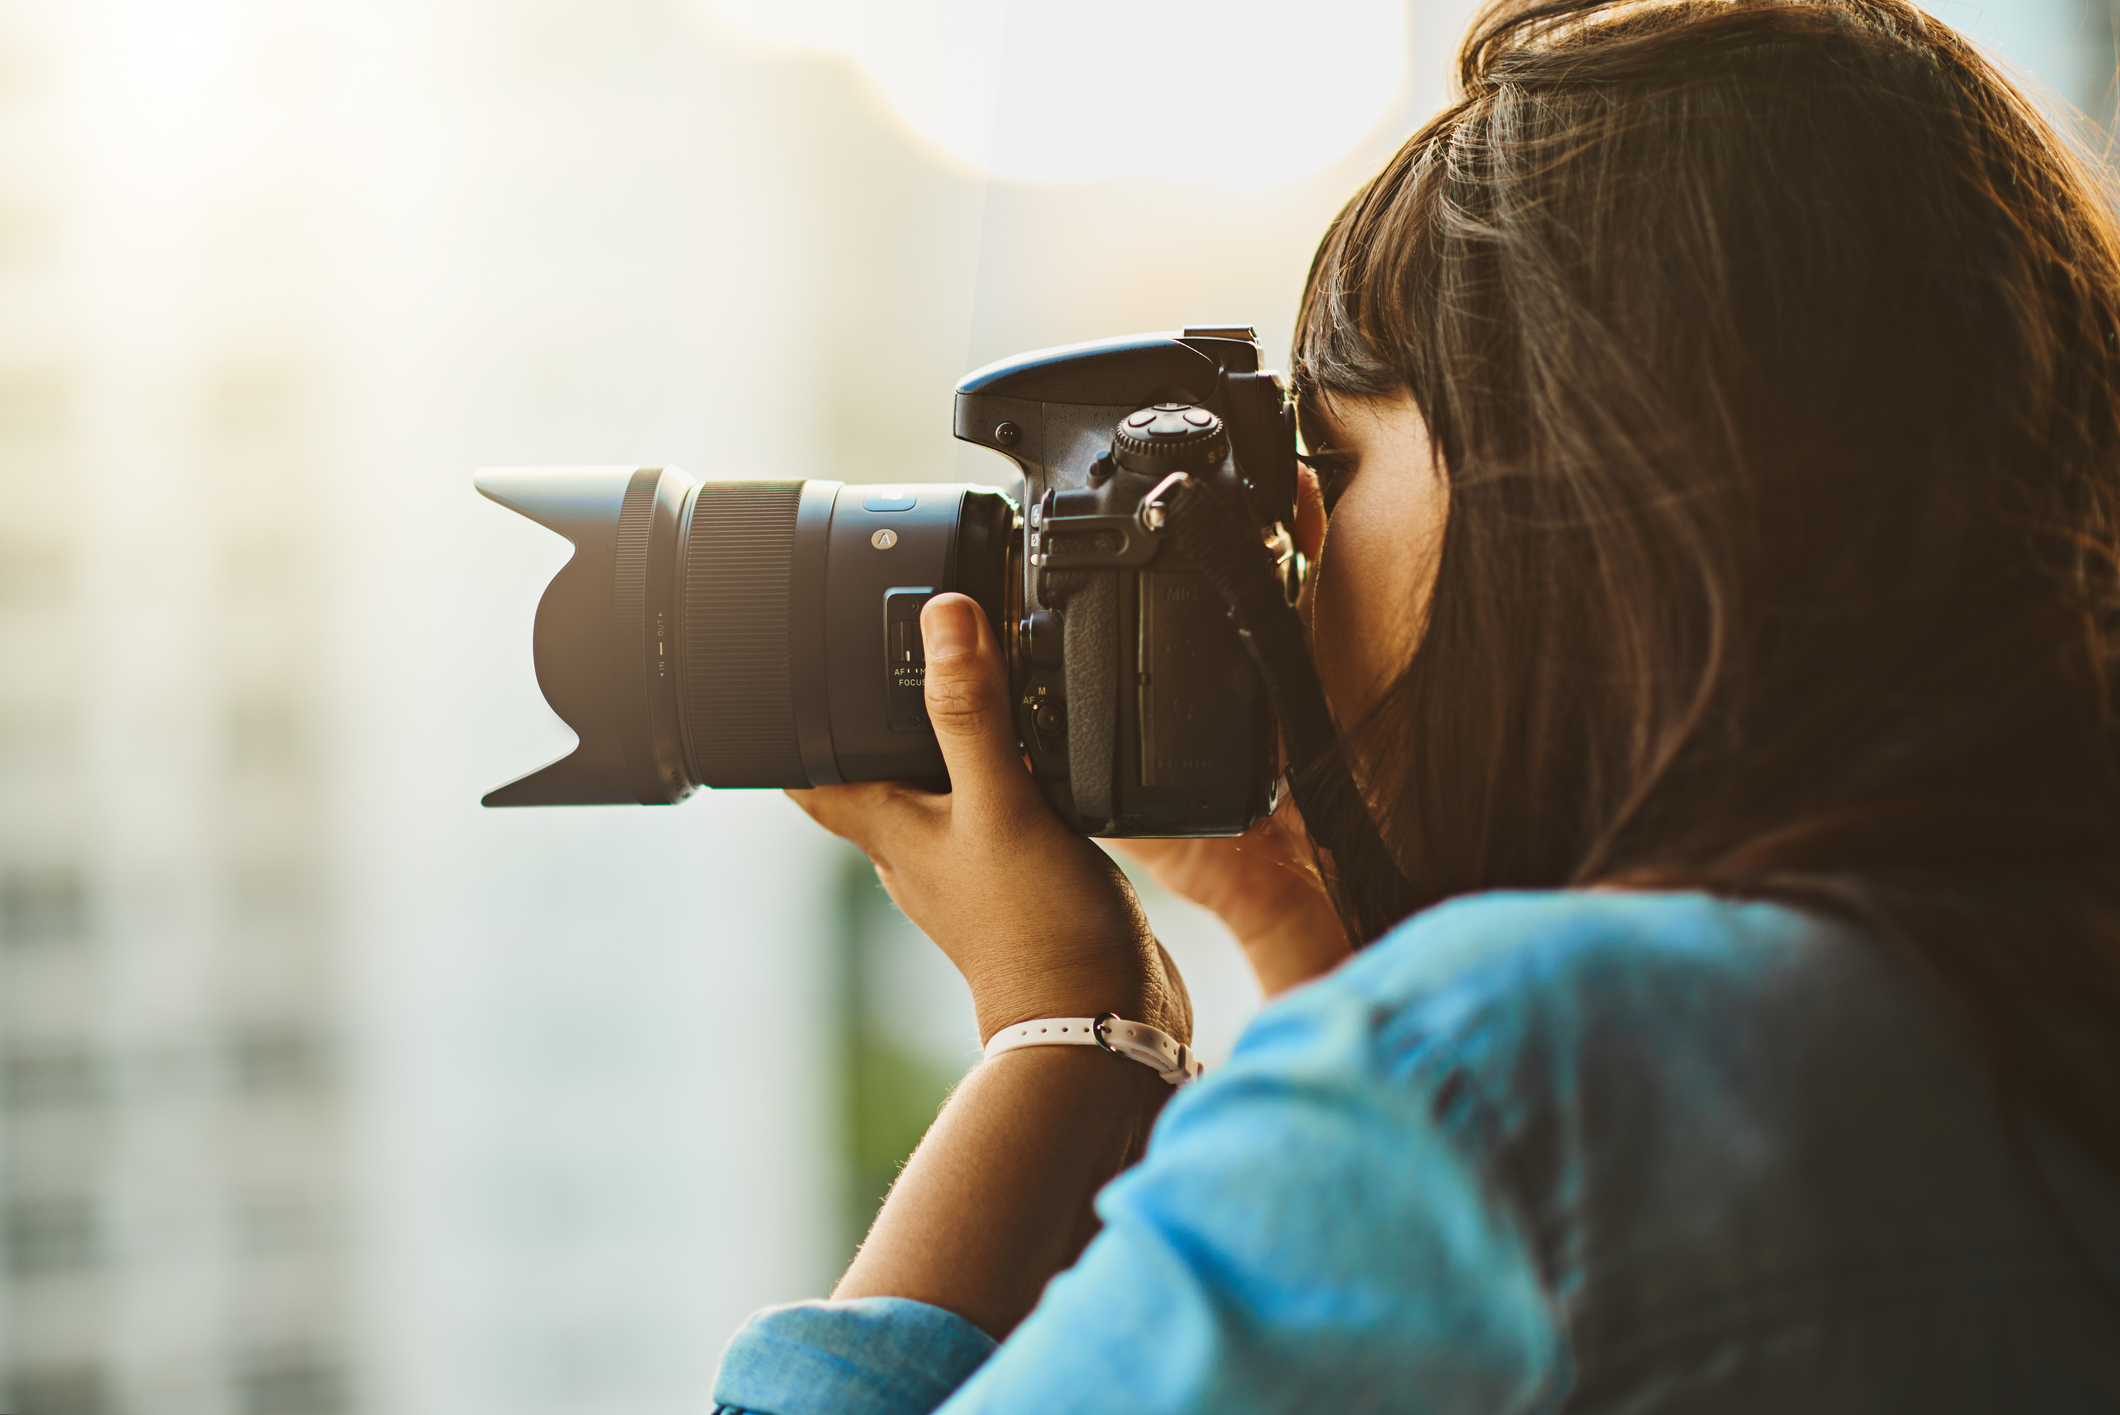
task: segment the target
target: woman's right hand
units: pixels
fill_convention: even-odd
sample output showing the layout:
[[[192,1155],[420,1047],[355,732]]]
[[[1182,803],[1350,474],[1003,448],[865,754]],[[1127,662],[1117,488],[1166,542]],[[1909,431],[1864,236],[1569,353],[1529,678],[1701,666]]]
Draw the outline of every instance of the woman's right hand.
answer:
[[[1164,888],[1211,911],[1228,927],[1243,950],[1267,998],[1330,971],[1352,952],[1344,932],[1310,860],[1301,822],[1291,801],[1285,800],[1278,811],[1240,836],[1185,839],[1117,839],[1104,842],[1141,865]]]
[[[893,901],[957,966],[970,988],[983,1042],[1005,1027],[1040,1017],[1091,1017],[1110,1011],[1190,1041],[1192,1014],[1181,976],[1152,933],[1128,882],[1108,855],[1065,827],[1040,795],[1017,744],[1007,672],[991,626],[975,601],[955,592],[936,595],[922,610],[926,707],[953,789],[939,794],[898,782],[843,783],[787,793],[814,819],[868,854]]]

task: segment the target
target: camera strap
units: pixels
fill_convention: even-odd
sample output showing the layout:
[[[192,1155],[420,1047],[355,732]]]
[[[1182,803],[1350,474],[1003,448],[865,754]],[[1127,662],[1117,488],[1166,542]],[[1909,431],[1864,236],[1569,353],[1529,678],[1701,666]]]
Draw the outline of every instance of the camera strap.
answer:
[[[1288,599],[1270,554],[1255,533],[1198,480],[1187,476],[1170,478],[1149,499],[1161,506],[1165,530],[1220,596],[1264,682],[1279,722],[1288,763],[1286,778],[1314,846],[1330,856],[1329,869],[1342,887],[1333,893],[1351,940],[1359,948],[1399,919],[1409,891],[1350,772],[1343,743],[1326,702],[1299,615]]]

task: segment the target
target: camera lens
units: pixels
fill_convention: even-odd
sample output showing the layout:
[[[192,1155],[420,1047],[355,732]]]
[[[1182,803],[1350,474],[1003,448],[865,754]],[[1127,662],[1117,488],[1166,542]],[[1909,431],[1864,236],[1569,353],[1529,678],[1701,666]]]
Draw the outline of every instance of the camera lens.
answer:
[[[948,589],[969,593],[1001,625],[1011,570],[1015,506],[998,492],[966,485],[850,486],[818,479],[695,483],[673,468],[495,469],[477,478],[482,493],[567,537],[576,548],[539,603],[532,645],[540,689],[580,739],[573,753],[485,797],[486,805],[670,803],[700,787],[797,787],[871,779],[940,779],[944,769],[924,712],[918,614],[927,599]]]

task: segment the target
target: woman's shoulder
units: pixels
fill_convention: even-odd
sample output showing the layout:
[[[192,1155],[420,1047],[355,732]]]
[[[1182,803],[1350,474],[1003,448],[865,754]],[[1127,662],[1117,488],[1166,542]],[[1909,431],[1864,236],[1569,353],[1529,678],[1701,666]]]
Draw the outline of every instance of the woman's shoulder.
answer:
[[[1585,1137],[1594,1154],[1700,1156],[1719,1147],[1739,1167],[1754,1144],[1784,1153],[1906,1138],[1909,1127],[1963,1131],[1987,1090],[1986,1071],[1917,973],[1878,941],[1847,924],[1785,906],[1691,894],[1592,890],[1485,894],[1453,901],[1412,918],[1336,971],[1273,1004],[1254,1021],[1226,1068],[1232,1079],[1304,1076],[1368,1107],[1421,1107],[1476,1152],[1515,1143],[1542,1124]]]
[[[1845,925],[1779,904],[1724,899],[1700,893],[1569,890],[1471,895],[1414,915],[1342,967],[1266,1010],[1247,1035],[1239,1054],[1321,1045],[1375,1045],[1401,1056],[1447,1052],[1455,1059],[1535,1046],[1550,1056],[1556,1047],[1625,1041],[1624,1051],[1640,1062],[1667,1048],[1717,1050],[1741,1044],[1751,1027],[1792,1010],[1811,1019],[1806,1031],[1833,1030],[1851,1010],[1869,1014],[1862,1025],[1875,1025],[1885,1013],[1904,1025],[1923,1025],[1911,979],[1871,940]]]
[[[1171,1101],[1145,1160],[1099,1199],[1106,1234],[1047,1297],[1054,1308],[1104,1322],[1144,1273],[1168,1275],[1198,1316],[1185,1340],[1159,1342],[1157,1361],[1206,1352],[1349,1389],[1453,1389],[1462,1408],[1534,1408],[1544,1392],[1573,1388],[1587,1405],[1651,1403],[1660,1409],[2093,1408],[2088,1402],[2002,1397],[2110,1380],[2109,1319],[2089,1296],[2013,1151],[1984,1065],[1912,969],[1862,931],[1794,909],[1697,895],[1589,891],[1478,896],[1423,913],[1336,971],[1265,1008],[1225,1066]],[[2111,1233],[2120,1213],[2107,1185],[2078,1208],[2084,1233]],[[1164,1291],[1115,1327],[1164,1333],[1177,1299]],[[1200,1358],[1225,1387],[1242,1377]]]
[[[1868,942],[1846,927],[1783,904],[1722,898],[1698,892],[1652,892],[1597,889],[1489,893],[1458,898],[1410,917],[1328,980],[1327,985],[1376,998],[1410,999],[1447,991],[1468,995],[1499,988],[1514,1000],[1556,994],[1579,1000],[1598,997],[1618,1006],[1639,1005],[1646,988],[1660,1005],[1671,986],[1688,991],[1755,988],[1796,971],[1874,962]]]
[[[1914,1372],[1938,1344],[1953,1349],[1971,1389],[2007,1370],[1984,1331],[2038,1313],[2026,1349],[2073,1360],[2093,1350],[2098,1307],[2082,1291],[2080,1258],[2056,1240],[2049,1212],[2066,1191],[2076,1232],[2120,1256],[2120,1189],[2057,1148],[2035,1180],[1980,1052],[1912,963],[1858,928],[1787,907],[1692,895],[1587,891],[1469,897],[1415,917],[1340,969],[1263,1012],[1224,1071],[1231,1095],[1285,1093],[1361,1116],[1372,1134],[1438,1136],[1521,1226],[1546,1285],[1573,1298],[1569,1323],[1579,1378],[1592,1384],[1684,1356],[1705,1362],[1731,1333],[1798,1332],[1826,1371],[1833,1341],[1859,1330],[1883,1363]],[[1904,1300],[1919,1273],[1920,1304]]]
[[[1472,896],[1415,916],[1343,967],[1260,1014],[1224,1072],[1237,1090],[1248,1072],[1268,1089],[1291,1082],[1393,1129],[1432,1128],[1491,1176],[1541,1231],[1547,1217],[1565,1212],[1579,1260],[1656,1251],[1669,1270],[1709,1267],[1692,1293],[1726,1282],[1738,1234],[1759,1242],[1741,1256],[1759,1270],[1851,1271],[1852,1254],[1894,1254],[1886,1269],[1916,1253],[1982,1251],[2052,1261],[2046,1207],[1982,1050],[1915,962],[1853,925],[1786,906],[1678,892],[1565,891]],[[2120,1192],[2108,1178],[2081,1182],[2078,1226],[2120,1242]],[[2079,1155],[2055,1147],[2048,1178],[2082,1169]]]

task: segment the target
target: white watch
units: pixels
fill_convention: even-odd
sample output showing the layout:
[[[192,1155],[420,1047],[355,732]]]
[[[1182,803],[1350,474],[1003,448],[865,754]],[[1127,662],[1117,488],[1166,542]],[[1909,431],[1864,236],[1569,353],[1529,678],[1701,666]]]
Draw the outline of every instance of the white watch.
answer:
[[[1180,1087],[1200,1077],[1204,1067],[1189,1047],[1159,1029],[1121,1019],[1115,1012],[1093,1017],[1049,1018],[1026,1021],[996,1032],[985,1045],[984,1054],[987,1060],[1008,1051],[1034,1046],[1063,1045],[1095,1046],[1147,1065],[1169,1084]]]

